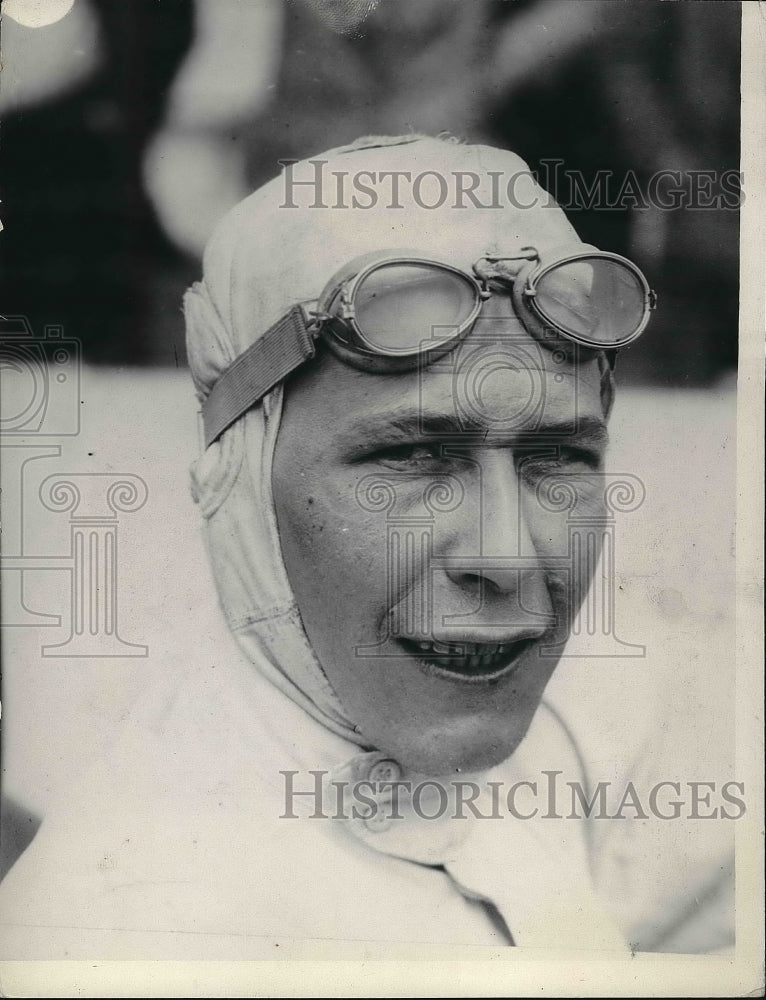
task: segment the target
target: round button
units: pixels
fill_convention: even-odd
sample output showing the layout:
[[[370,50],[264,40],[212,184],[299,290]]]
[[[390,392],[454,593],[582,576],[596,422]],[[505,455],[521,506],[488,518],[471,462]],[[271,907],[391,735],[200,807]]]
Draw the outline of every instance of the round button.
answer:
[[[371,766],[369,773],[369,780],[373,782],[392,782],[397,781],[401,778],[402,770],[396,761],[391,759],[381,759]]]

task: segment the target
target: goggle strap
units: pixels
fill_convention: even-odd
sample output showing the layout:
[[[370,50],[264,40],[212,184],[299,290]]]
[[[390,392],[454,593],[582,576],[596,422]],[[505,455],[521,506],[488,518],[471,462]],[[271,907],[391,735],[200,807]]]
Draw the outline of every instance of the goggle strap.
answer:
[[[213,443],[223,432],[292,371],[315,354],[315,342],[301,305],[296,305],[232,362],[217,381],[202,406],[202,413],[206,447]]]

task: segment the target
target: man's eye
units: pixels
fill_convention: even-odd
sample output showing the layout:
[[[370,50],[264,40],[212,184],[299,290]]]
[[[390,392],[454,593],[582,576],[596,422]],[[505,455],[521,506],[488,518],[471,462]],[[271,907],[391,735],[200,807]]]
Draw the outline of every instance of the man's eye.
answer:
[[[523,457],[519,464],[520,475],[527,480],[537,480],[546,475],[574,473],[584,473],[597,471],[601,468],[602,460],[601,454],[597,452],[578,448],[562,447],[554,454]]]
[[[387,467],[404,470],[423,471],[433,470],[444,466],[446,460],[442,455],[442,447],[437,444],[408,444],[394,446],[376,451],[371,458],[375,461]]]

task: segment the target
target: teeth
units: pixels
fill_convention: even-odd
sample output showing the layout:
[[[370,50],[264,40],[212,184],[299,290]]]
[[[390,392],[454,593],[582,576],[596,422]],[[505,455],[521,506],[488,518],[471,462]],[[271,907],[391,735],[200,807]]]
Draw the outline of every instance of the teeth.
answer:
[[[430,643],[425,641],[416,641],[415,644],[420,651],[439,653],[444,655],[463,658],[480,657],[484,658],[507,654],[511,648],[511,644],[462,642],[449,644],[441,642]]]
[[[494,669],[499,669],[517,646],[518,642],[494,643],[484,643],[468,642],[446,643],[439,641],[430,642],[412,639],[411,643],[425,658],[435,660],[438,665],[447,670],[469,674],[473,672],[490,672]]]

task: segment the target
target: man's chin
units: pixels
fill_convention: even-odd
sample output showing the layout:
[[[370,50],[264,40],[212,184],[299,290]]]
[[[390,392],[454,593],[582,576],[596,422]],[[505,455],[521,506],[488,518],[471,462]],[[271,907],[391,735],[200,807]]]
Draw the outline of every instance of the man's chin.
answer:
[[[399,688],[398,704],[390,706],[384,720],[369,711],[359,721],[361,730],[369,739],[369,743],[394,758],[408,772],[436,777],[487,771],[511,757],[524,738],[540,705],[546,685],[555,667],[555,660],[539,658],[539,642],[534,642],[497,662],[466,663],[439,659],[435,663],[423,662],[407,648],[396,650],[406,654],[388,660],[388,691]]]
[[[501,764],[512,756],[524,738],[531,722],[531,717],[527,720],[514,722],[495,734],[484,725],[478,732],[476,727],[471,731],[457,723],[452,725],[449,734],[437,729],[429,734],[421,733],[416,741],[392,753],[407,772],[435,778],[445,777],[452,778],[460,774],[475,774],[487,771]]]

